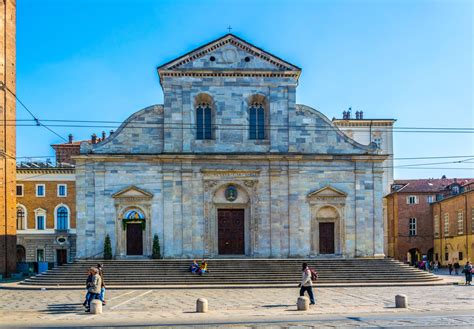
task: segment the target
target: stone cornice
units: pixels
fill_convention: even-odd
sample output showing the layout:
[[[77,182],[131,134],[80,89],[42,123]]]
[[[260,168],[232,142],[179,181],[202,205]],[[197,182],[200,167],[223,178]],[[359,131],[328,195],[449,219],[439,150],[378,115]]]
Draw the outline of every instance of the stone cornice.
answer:
[[[299,78],[300,72],[290,71],[273,71],[255,70],[251,71],[233,70],[188,70],[184,71],[164,70],[160,72],[160,77],[194,77],[198,78],[207,77],[252,77],[259,78],[272,77],[285,78],[285,77],[297,79]]]
[[[224,154],[200,153],[191,154],[181,153],[145,154],[82,154],[73,158],[79,162],[97,161],[125,162],[136,161],[169,163],[178,160],[188,161],[197,160],[210,160],[221,161],[244,160],[256,161],[254,160],[269,161],[275,160],[282,161],[296,161],[300,162],[315,161],[340,161],[363,162],[383,162],[389,155],[377,154],[312,154],[290,153],[271,154],[265,153],[256,153],[252,154],[246,153],[239,154],[233,153]]]

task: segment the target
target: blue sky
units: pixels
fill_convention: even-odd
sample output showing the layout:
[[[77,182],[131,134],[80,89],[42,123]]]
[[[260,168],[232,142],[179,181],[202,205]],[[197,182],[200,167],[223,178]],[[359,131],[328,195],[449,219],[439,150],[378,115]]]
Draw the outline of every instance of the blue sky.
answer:
[[[162,103],[163,97],[155,67],[227,33],[227,25],[233,26],[232,33],[302,68],[302,73],[297,91],[297,101],[318,109],[330,118],[337,117],[350,106],[355,110],[363,110],[367,118],[396,118],[398,127],[474,127],[473,94],[473,6],[472,1],[365,0],[355,1],[225,1],[79,0],[75,1],[49,0],[18,0],[17,5],[17,96],[41,119],[109,120],[122,121],[134,112],[148,105]],[[414,157],[474,155],[474,134],[406,133],[399,132],[394,135],[395,157]],[[42,127],[17,127],[17,157],[53,155],[50,144],[62,141]],[[474,177],[473,169],[395,169],[396,178],[439,177],[444,174],[450,177]],[[93,131],[100,135],[102,128],[54,127],[63,137],[72,132],[76,139],[87,139]],[[404,164],[453,161],[457,159],[399,161],[397,165]],[[474,163],[431,166],[445,168],[474,168]],[[29,119],[27,112],[18,105],[17,119]]]

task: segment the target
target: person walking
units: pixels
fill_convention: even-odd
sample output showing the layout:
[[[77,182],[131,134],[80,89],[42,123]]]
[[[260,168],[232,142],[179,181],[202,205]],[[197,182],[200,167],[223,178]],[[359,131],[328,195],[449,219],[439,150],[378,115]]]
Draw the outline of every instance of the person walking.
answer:
[[[449,271],[449,275],[452,275],[453,270],[453,266],[451,261],[449,261],[448,266]]]
[[[465,275],[465,285],[471,285],[472,277],[473,266],[472,265],[469,261],[467,261],[462,271]]]
[[[453,266],[454,267],[455,275],[459,275],[459,270],[461,266],[460,265],[458,260],[456,258],[456,260]]]
[[[99,274],[99,272],[97,268],[92,268],[91,271],[93,275],[89,288],[88,287],[89,297],[87,303],[86,312],[90,312],[90,305],[93,299],[100,299],[101,285],[101,278]]]
[[[309,268],[307,263],[303,263],[302,266],[302,278],[301,282],[298,286],[300,287],[300,296],[304,296],[305,291],[309,293],[308,294],[310,299],[310,304],[315,306],[315,302],[312,287],[311,272]]]
[[[88,276],[86,282],[86,294],[85,299],[83,303],[83,306],[86,307],[89,299],[90,294],[89,292],[89,288],[91,284],[93,276],[92,272],[92,268],[89,268],[87,272]]]
[[[97,269],[98,269],[101,280],[101,286],[100,299],[104,307],[106,305],[105,296],[105,287],[103,271],[103,265],[99,263],[98,265],[97,263]]]

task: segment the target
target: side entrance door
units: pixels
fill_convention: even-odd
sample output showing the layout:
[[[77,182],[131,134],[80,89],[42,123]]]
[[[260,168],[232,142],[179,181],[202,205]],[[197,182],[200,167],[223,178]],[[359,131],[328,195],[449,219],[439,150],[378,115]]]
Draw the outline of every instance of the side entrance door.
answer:
[[[335,223],[319,223],[319,253],[322,254],[334,254],[335,250],[334,224]]]
[[[127,225],[127,255],[143,255],[143,234],[142,225],[139,223],[130,223],[128,224]]]
[[[218,209],[218,253],[221,255],[241,255],[245,254],[244,231],[244,209]]]
[[[59,266],[64,264],[67,263],[67,250],[65,249],[58,249],[56,250],[57,254],[57,263]]]

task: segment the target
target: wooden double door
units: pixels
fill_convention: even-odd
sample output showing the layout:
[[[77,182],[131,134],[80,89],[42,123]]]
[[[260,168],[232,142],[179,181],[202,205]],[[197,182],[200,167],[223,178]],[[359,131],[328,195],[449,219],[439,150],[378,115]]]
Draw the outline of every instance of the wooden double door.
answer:
[[[142,225],[139,223],[130,223],[128,224],[127,225],[127,255],[143,255],[143,232]]]
[[[244,209],[218,209],[218,253],[221,255],[241,255],[245,254],[245,231],[244,222],[245,214]]]
[[[322,222],[324,223],[319,223],[319,253],[322,254],[334,254],[335,252],[335,236],[334,223],[330,222]]]

